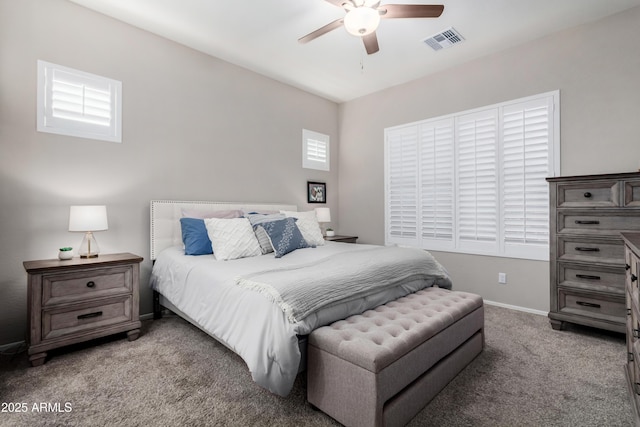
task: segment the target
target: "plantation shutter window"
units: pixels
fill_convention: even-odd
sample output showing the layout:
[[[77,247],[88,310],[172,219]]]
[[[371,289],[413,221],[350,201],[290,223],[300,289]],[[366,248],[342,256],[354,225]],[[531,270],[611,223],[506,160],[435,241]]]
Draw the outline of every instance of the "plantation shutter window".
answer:
[[[418,245],[418,235],[418,153],[417,128],[406,128],[390,134],[386,142],[387,174],[387,232],[390,243]]]
[[[420,208],[421,234],[423,241],[429,240],[432,248],[453,248],[454,230],[454,123],[452,118],[431,123],[419,125],[420,151]]]
[[[404,244],[426,249],[530,259],[547,260],[549,255],[549,199],[547,177],[559,175],[559,92],[555,91],[447,116],[385,129],[385,239],[387,244]]]
[[[329,155],[330,149],[330,139],[328,135],[323,134],[309,130],[303,129],[303,135],[302,139],[303,145],[303,168],[314,169],[329,171],[330,169],[330,159]]]
[[[503,218],[504,244],[510,246],[512,251],[532,251],[547,252],[549,240],[549,191],[545,178],[552,175],[548,169],[552,152],[553,105],[548,98],[503,107],[502,111],[503,131],[503,154],[502,159],[503,189]]]
[[[481,251],[495,251],[498,239],[498,224],[497,220],[498,206],[497,136],[497,117],[494,110],[461,116],[457,121],[456,129],[458,145],[457,156],[457,182],[458,210],[457,224],[460,246]]]
[[[38,119],[37,130],[43,132],[54,133],[85,138],[121,142],[121,83],[118,81],[38,60],[38,100],[37,113]]]

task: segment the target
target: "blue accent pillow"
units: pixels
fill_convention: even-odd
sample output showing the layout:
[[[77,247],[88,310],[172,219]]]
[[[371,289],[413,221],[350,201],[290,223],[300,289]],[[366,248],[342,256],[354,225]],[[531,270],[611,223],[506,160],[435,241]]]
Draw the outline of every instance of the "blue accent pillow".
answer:
[[[279,258],[297,249],[312,247],[316,247],[308,245],[295,223],[298,219],[289,217],[283,219],[267,222],[257,225],[257,227],[262,227],[268,235],[275,253],[275,258]]]
[[[180,220],[182,232],[182,238],[185,248],[185,255],[198,255],[213,254],[211,242],[208,236],[207,230],[203,219],[191,218],[181,218]]]

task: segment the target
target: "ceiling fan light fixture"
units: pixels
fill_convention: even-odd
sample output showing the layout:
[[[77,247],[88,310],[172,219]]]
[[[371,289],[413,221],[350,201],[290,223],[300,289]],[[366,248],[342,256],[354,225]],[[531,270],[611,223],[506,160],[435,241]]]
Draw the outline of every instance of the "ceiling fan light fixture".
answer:
[[[347,31],[352,35],[361,37],[370,34],[376,30],[380,22],[380,16],[377,10],[366,6],[362,6],[354,8],[347,13],[344,19],[344,24]]]

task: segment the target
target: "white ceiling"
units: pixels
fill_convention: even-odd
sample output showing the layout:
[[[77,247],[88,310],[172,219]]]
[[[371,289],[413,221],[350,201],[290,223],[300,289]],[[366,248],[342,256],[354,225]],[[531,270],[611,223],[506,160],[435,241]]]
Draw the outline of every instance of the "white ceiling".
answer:
[[[399,84],[568,28],[598,19],[640,5],[640,0],[485,0],[405,1],[383,0],[382,4],[396,3],[415,4],[444,4],[444,11],[440,18],[396,19],[382,20],[377,32],[380,52],[368,56],[360,39],[339,28],[306,44],[297,43],[297,39],[332,21],[344,16],[343,10],[324,0],[70,0],[73,2],[203,52],[337,102],[347,101],[391,86]],[[452,26],[464,37],[465,41],[445,50],[434,51],[421,40]]]

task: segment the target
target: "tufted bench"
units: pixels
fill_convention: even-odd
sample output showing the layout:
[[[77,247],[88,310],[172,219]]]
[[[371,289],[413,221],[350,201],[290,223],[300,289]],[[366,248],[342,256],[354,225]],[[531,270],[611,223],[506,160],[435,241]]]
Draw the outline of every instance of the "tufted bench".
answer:
[[[482,351],[484,344],[484,314],[482,298],[477,295],[433,287],[422,290],[363,313],[315,330],[309,335],[307,375],[307,398],[310,403],[346,426],[389,426],[406,424],[469,363]]]

